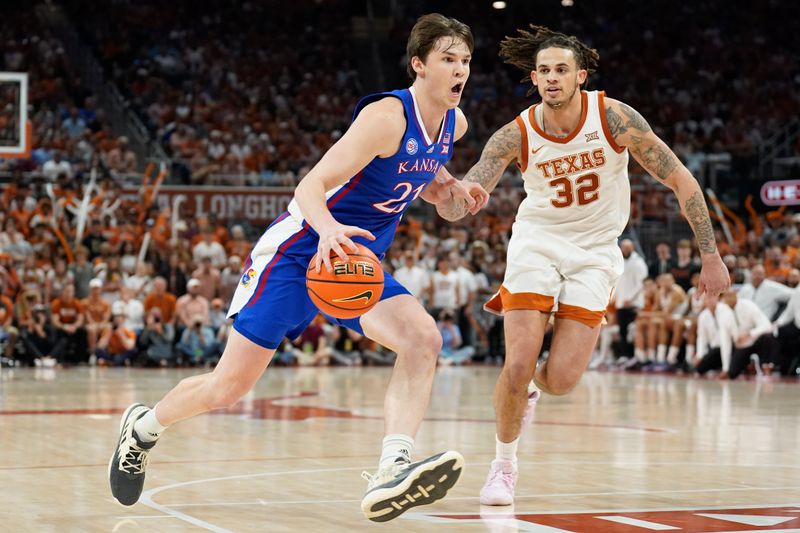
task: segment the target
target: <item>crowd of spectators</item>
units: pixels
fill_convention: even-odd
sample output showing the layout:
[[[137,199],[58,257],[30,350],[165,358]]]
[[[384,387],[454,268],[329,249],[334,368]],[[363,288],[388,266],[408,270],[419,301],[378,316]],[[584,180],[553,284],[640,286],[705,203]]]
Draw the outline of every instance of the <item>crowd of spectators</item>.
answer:
[[[233,3],[220,0],[199,4],[181,0],[166,7],[160,2],[115,3],[111,4],[75,3],[86,38],[93,43],[110,79],[122,89],[152,134],[176,163],[174,178],[187,183],[213,183],[211,176],[245,177],[244,183],[292,187],[347,128],[352,108],[362,90],[353,62],[357,58],[349,38],[348,2],[313,2],[305,0],[277,6],[262,2]]]
[[[76,73],[59,42],[28,9],[11,15],[0,36],[5,44],[2,69],[29,71],[34,147],[31,159],[0,162],[14,177],[3,192],[0,228],[0,338],[5,358],[17,364],[214,364],[231,327],[225,312],[254,236],[234,222],[192,217],[153,208],[153,186],[143,186],[139,198],[124,198],[114,177],[141,167],[125,138],[114,138],[104,112]],[[270,2],[159,3],[151,1],[93,4],[78,0],[66,4],[83,37],[96,51],[109,79],[118,85],[151,132],[173,158],[172,176],[186,183],[212,183],[216,176],[238,175],[255,185],[293,186],[348,126],[353,105],[363,90],[368,61],[351,62],[362,53],[351,36],[351,15],[361,15],[350,2],[302,0],[276,9]],[[580,36],[601,51],[601,68],[590,82],[639,109],[695,173],[700,173],[709,157],[727,153],[736,172],[749,176],[757,143],[800,112],[796,77],[769,75],[773,71],[797,72],[799,58],[784,52],[800,35],[765,23],[778,12],[778,4],[769,1],[750,14],[709,5],[649,6],[620,1],[599,12],[593,2],[576,2],[575,10],[555,9],[539,12],[536,21]],[[735,377],[754,352],[759,358],[752,370],[792,372],[800,314],[796,288],[800,273],[798,222],[792,213],[775,211],[740,225],[729,243],[717,235],[737,293],[718,302],[690,299],[698,266],[694,243],[666,241],[658,246],[648,269],[631,242],[621,244],[629,265],[591,366],[706,371],[718,366],[723,376]],[[481,309],[503,279],[506,246],[521,193],[516,171],[509,170],[484,213],[452,225],[430,217],[407,217],[383,263],[434,315],[444,340],[442,363],[498,362],[503,356],[503,320]],[[477,43],[470,82],[462,106],[471,123],[468,135],[457,147],[451,168],[458,175],[471,166],[489,134],[531,103],[519,74],[497,62],[497,42],[527,20],[518,11],[494,12],[486,5],[454,5],[436,7],[471,24]],[[390,364],[392,353],[319,317],[299,339],[288,339],[276,358],[279,364]],[[383,51],[388,85],[404,86],[403,46],[415,16],[401,2]],[[632,220],[661,220],[677,211],[666,188],[658,195],[649,181],[634,182],[644,193],[634,205]],[[105,171],[97,189],[86,193],[87,170],[95,165]],[[731,324],[730,316],[753,323],[748,339]],[[799,7],[782,5],[781,17],[791,16]],[[714,328],[702,316],[714,315]],[[42,179],[26,177],[35,169]],[[754,302],[764,319],[746,301]]]
[[[368,42],[354,40],[351,16],[365,16],[353,3],[301,1],[293,3],[249,2],[239,5],[219,0],[202,4],[179,0],[166,7],[152,0],[133,3],[90,4],[84,1],[69,2],[86,38],[93,43],[111,80],[118,84],[153,134],[179,163],[184,182],[201,183],[218,182],[220,174],[245,176],[245,183],[293,186],[347,127],[353,106],[366,87],[382,90],[406,85],[404,49],[409,29],[423,7],[396,4],[388,34],[379,36],[382,55],[376,58]],[[601,52],[600,68],[590,79],[589,88],[599,88],[639,109],[695,174],[703,176],[707,162],[731,162],[735,177],[752,177],[759,144],[800,112],[798,57],[785,51],[800,47],[800,36],[788,27],[776,27],[769,21],[800,16],[798,5],[766,1],[753,10],[726,9],[723,2],[648,5],[629,1],[600,6],[584,0],[571,7],[537,10],[535,21],[580,37]],[[471,126],[451,165],[456,173],[469,169],[489,135],[533,101],[525,94],[530,85],[518,83],[523,74],[501,64],[497,56],[499,40],[530,21],[529,8],[523,3],[498,12],[489,3],[438,2],[434,8],[470,24],[477,40],[472,73],[462,104]],[[379,69],[388,87],[374,88],[372,77]]]
[[[2,200],[12,208],[0,213],[0,340],[5,358],[15,364],[185,365],[214,364],[220,355],[231,325],[225,314],[253,239],[241,227],[179,213],[179,224],[169,224],[170,212],[148,208],[148,190],[138,198],[123,198],[114,186],[104,181],[88,203],[84,233],[78,238],[77,230],[82,214],[68,208],[82,203],[79,190],[56,190],[55,201],[39,187],[29,188],[23,182],[8,187]],[[720,243],[735,288],[719,302],[693,299],[700,265],[693,242],[661,242],[647,264],[629,240],[620,243],[627,267],[618,285],[614,304],[609,310],[592,367],[685,371],[719,369],[722,376],[735,377],[746,370],[753,352],[760,358],[752,371],[791,374],[796,368],[800,330],[800,215],[779,211],[755,218],[744,242]],[[523,193],[506,180],[495,192],[487,209],[458,223],[445,223],[430,217],[406,217],[382,265],[416,296],[436,320],[444,341],[441,364],[499,363],[504,355],[502,318],[485,312],[481,306],[498,289],[504,275],[506,250],[515,211]],[[276,355],[276,364],[323,365],[392,364],[393,355],[371,341],[330,323],[321,316],[297,339],[287,339]],[[735,312],[703,326],[704,307],[718,313],[726,308]],[[722,330],[731,335],[731,343],[721,343]],[[747,331],[735,330],[739,323],[752,324]]]
[[[378,58],[365,40],[354,40],[352,17],[366,15],[350,2],[303,0],[295,3],[249,2],[237,4],[219,0],[202,4],[181,0],[165,5],[153,0],[99,4],[76,0],[64,4],[81,34],[100,59],[108,79],[118,86],[154,137],[174,160],[173,179],[187,183],[247,183],[255,185],[293,186],[347,128],[355,101],[376,83],[362,77],[374,75],[377,60],[388,88],[409,84],[404,72],[404,48],[408,31],[418,13],[399,2]],[[571,7],[539,11],[535,21],[577,35],[601,52],[600,67],[588,83],[638,108],[695,174],[702,178],[707,162],[730,162],[735,177],[751,177],[756,170],[758,145],[800,113],[799,58],[784,51],[799,47],[800,36],[786,27],[775,27],[770,20],[800,16],[798,5],[768,1],[749,11],[725,9],[722,2],[675,6],[620,2],[602,8],[586,0]],[[41,24],[31,8],[15,10],[0,32],[4,48],[2,70],[29,72],[35,150],[30,161],[1,163],[4,168],[34,169],[80,177],[95,162],[115,175],[142,169],[126,138],[113,135],[106,116],[71,64],[61,43]],[[490,3],[443,3],[435,7],[470,24],[477,40],[472,73],[462,104],[471,126],[452,163],[454,172],[462,173],[474,162],[488,135],[531,103],[519,73],[498,61],[498,42],[529,18],[524,6],[511,5],[504,11],[491,10]],[[781,160],[791,162],[799,146],[792,144]]]
[[[126,138],[114,135],[104,110],[98,107],[97,98],[85,85],[68,56],[62,43],[41,23],[32,9],[9,10],[0,31],[0,40],[3,44],[3,53],[0,57],[0,71],[28,73],[28,117],[32,124],[32,153],[29,159],[0,159],[0,171],[31,172],[41,174],[52,182],[59,178],[81,180],[93,166],[115,176],[138,171],[139,163]],[[17,113],[16,102],[6,112]]]

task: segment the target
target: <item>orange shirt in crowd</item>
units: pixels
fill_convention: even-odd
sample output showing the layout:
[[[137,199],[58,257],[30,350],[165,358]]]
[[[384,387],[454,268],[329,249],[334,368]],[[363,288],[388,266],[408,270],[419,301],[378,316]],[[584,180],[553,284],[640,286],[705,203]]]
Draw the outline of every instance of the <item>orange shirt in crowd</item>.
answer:
[[[161,311],[162,321],[166,323],[172,322],[174,318],[176,306],[176,297],[170,293],[166,293],[159,295],[150,292],[145,299],[144,304],[145,314],[154,307],[158,307]]]
[[[59,297],[51,303],[51,313],[54,315],[58,315],[61,323],[64,324],[72,324],[76,322],[79,316],[84,310],[83,306],[78,299],[73,299],[72,302],[68,303],[63,302]]]
[[[11,322],[13,318],[14,314],[14,304],[7,296],[0,294],[0,327],[7,327]]]
[[[102,322],[107,320],[110,316],[111,304],[102,298],[93,301],[90,297],[82,300],[82,304],[85,309],[87,320],[91,320],[93,322]]]
[[[244,261],[245,258],[249,255],[252,244],[248,241],[243,239],[241,240],[229,240],[225,246],[225,249],[228,257],[237,256]]]
[[[111,354],[120,354],[126,352],[127,350],[125,346],[122,342],[117,333],[112,331],[111,335],[108,342],[107,351]],[[132,331],[127,328],[122,327],[121,333],[130,340],[135,340],[136,334]]]

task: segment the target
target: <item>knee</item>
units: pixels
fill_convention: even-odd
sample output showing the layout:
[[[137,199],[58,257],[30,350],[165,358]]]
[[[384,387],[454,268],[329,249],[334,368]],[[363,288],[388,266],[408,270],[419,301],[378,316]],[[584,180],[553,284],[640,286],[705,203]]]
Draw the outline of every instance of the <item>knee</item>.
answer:
[[[557,396],[565,395],[572,391],[578,383],[576,381],[547,375],[543,383],[541,383],[537,379],[537,386],[549,394]]]
[[[210,373],[210,377],[205,388],[205,402],[210,410],[231,408],[249,391],[250,387],[234,379],[216,376]]]
[[[414,332],[404,337],[398,350],[424,359],[432,364],[435,364],[436,359],[442,348],[442,338],[432,317],[425,315],[425,317],[420,319],[419,323],[405,330]]]
[[[516,362],[512,363],[506,363],[502,372],[504,376],[506,386],[512,394],[526,394],[529,383],[532,378],[533,370],[530,365],[523,362]]]
[[[556,396],[565,395],[572,391],[575,387],[577,383],[573,382],[555,381],[557,382],[551,385],[550,392],[551,394]]]

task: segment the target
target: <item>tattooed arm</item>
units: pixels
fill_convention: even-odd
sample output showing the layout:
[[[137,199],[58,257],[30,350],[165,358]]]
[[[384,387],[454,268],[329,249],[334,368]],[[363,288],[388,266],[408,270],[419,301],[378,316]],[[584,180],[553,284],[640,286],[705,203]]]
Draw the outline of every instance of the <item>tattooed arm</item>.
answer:
[[[627,148],[636,160],[653,176],[673,191],[678,199],[683,213],[691,226],[698,243],[701,254],[702,263],[701,278],[697,293],[708,292],[718,294],[725,291],[730,286],[730,278],[718,252],[713,229],[702,191],[697,181],[672,151],[652,130],[648,123],[636,110],[625,104],[613,99],[605,98],[605,111],[610,131],[617,145]]]
[[[504,171],[513,160],[520,158],[521,142],[521,133],[516,121],[512,121],[501,128],[492,135],[483,150],[480,159],[467,173],[463,180],[479,184],[489,193],[495,188]],[[452,197],[447,201],[436,204],[437,212],[443,218],[450,221],[454,221],[464,217],[468,211],[465,201]]]

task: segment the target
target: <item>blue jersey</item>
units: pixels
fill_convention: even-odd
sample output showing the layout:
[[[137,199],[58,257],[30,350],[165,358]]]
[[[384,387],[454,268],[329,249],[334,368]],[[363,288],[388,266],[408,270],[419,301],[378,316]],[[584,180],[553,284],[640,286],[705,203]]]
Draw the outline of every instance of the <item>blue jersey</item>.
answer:
[[[391,244],[398,224],[411,202],[418,197],[434,178],[439,169],[451,158],[455,132],[456,110],[447,110],[436,140],[429,139],[422,123],[412,88],[367,96],[358,103],[354,112],[354,119],[365,106],[382,98],[393,97],[401,100],[406,118],[406,129],[398,151],[390,157],[375,158],[347,182],[326,194],[328,208],[338,223],[367,229],[377,238],[374,242],[358,237],[353,239],[371,249],[378,257],[382,257]],[[305,220],[297,202],[293,200],[285,213],[278,217],[261,237],[245,263],[243,275],[233,297],[229,311],[229,317],[235,317],[234,328],[256,344],[268,348],[276,348],[284,337],[294,338],[302,332],[318,312],[308,296],[305,285],[306,269],[318,246],[319,237]],[[389,274],[385,273],[382,300],[410,293]],[[334,319],[329,317],[332,322],[341,324],[363,334],[359,319]]]
[[[431,140],[424,129],[412,88],[369,95],[358,102],[353,115],[353,120],[366,105],[387,97],[396,97],[402,101],[406,120],[406,129],[399,148],[394,155],[383,158],[377,157],[346,183],[327,193],[327,205],[334,218],[341,224],[360,227],[374,233],[376,241],[357,240],[368,247],[380,257],[391,244],[397,225],[413,200],[417,198],[433,179],[441,166],[447,163],[452,155],[456,117],[455,110],[447,110],[437,139]],[[288,212],[299,220],[304,219],[297,203],[294,199],[288,207]]]

